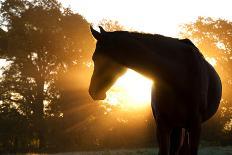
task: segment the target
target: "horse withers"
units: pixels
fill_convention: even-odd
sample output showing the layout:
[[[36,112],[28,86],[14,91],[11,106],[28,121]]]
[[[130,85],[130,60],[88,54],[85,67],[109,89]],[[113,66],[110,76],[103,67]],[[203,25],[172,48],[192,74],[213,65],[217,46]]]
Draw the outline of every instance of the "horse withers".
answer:
[[[200,138],[201,124],[211,118],[217,111],[221,98],[222,88],[220,79],[214,68],[207,62],[199,50],[190,40],[186,39],[182,40],[165,36],[123,31],[107,32],[100,26],[100,33],[91,27],[92,34],[97,41],[95,51],[93,55],[94,69],[89,89],[89,93],[94,100],[101,100],[105,99],[107,91],[119,77],[125,73],[126,68],[130,68],[148,77],[156,82],[152,89],[151,96],[151,104],[157,127],[157,136],[159,147],[159,155],[171,155],[186,154],[197,155]]]

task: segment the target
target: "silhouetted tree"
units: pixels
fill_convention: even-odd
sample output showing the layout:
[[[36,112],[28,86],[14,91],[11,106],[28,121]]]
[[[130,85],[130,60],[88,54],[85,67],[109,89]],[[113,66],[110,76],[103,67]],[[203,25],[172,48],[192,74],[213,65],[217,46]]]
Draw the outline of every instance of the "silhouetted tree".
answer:
[[[125,27],[121,25],[118,21],[104,19],[100,21],[99,25],[103,26],[105,30],[110,31],[119,31],[122,30],[120,31],[127,29]]]
[[[57,86],[57,82],[62,75],[66,73],[69,69],[81,65],[88,55],[86,52],[92,48],[91,43],[93,41],[89,32],[89,26],[87,21],[82,16],[75,14],[70,10],[66,8],[62,8],[61,4],[56,0],[34,0],[30,1],[22,0],[7,0],[2,2],[0,11],[1,15],[1,26],[8,30],[0,32],[2,42],[1,44],[2,55],[6,55],[7,60],[11,63],[4,73],[1,83],[1,99],[2,105],[18,110],[17,111],[20,115],[24,115],[32,121],[34,126],[34,129],[38,135],[40,142],[40,147],[43,147],[44,143],[44,137],[43,137],[46,127],[44,121],[44,119],[48,116],[62,117],[62,111],[61,107],[58,103],[61,94],[60,90],[63,88]]]

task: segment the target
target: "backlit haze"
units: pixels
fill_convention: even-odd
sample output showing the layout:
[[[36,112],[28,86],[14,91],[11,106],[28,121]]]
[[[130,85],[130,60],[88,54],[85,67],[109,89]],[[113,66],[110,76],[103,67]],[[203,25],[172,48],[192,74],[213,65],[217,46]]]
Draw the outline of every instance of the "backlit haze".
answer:
[[[182,24],[191,22],[197,19],[198,16],[214,17],[232,20],[231,11],[232,1],[226,0],[191,0],[187,1],[183,0],[164,0],[160,1],[152,0],[142,0],[144,1],[136,0],[60,0],[65,6],[69,6],[73,10],[84,16],[89,22],[96,26],[103,19],[118,21],[120,25],[124,26],[125,28],[148,33],[156,33],[173,37],[178,37],[179,27]],[[112,105],[116,105],[120,104],[124,106],[140,108],[143,106],[149,105],[150,101],[150,94],[152,83],[152,81],[129,69],[114,85],[107,93],[107,98],[102,102],[108,103]],[[214,58],[206,58],[214,67],[217,63]]]

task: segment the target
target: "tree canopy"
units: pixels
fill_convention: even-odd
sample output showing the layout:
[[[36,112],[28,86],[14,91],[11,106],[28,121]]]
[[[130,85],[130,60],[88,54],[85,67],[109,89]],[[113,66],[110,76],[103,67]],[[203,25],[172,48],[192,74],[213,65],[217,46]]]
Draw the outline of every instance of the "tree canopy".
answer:
[[[40,137],[40,144],[42,141],[43,129],[39,129],[43,123],[43,119],[54,116],[59,117],[63,116],[61,106],[58,101],[61,95],[62,86],[59,85],[59,81],[67,72],[73,68],[80,68],[83,62],[87,61],[90,54],[89,52],[93,47],[93,40],[91,37],[89,30],[89,23],[81,16],[72,12],[70,9],[62,7],[60,3],[56,0],[34,0],[30,1],[24,0],[6,0],[0,4],[1,6],[0,10],[1,18],[0,45],[2,58],[7,59],[10,64],[4,71],[1,81],[1,100],[2,104],[0,104],[1,112],[4,113],[10,110],[17,114],[25,117],[34,122],[33,125]]]

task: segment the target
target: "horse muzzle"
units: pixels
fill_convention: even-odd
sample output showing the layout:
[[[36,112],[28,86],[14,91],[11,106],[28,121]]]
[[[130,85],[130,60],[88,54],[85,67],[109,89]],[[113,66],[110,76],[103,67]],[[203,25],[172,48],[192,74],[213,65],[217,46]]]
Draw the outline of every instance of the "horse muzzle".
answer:
[[[91,91],[93,90],[89,89],[89,93],[93,100],[104,100],[106,97],[106,93],[98,93],[95,91]]]

